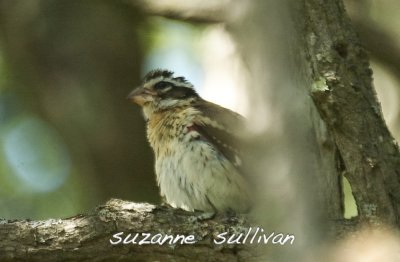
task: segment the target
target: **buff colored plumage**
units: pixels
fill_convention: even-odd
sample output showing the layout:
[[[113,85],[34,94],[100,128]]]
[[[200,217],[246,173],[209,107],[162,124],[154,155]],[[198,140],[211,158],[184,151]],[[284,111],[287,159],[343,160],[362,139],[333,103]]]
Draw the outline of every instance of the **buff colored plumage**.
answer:
[[[195,92],[191,84],[182,77],[173,77],[172,72],[164,70],[157,70],[149,73],[145,78],[141,86],[133,91],[129,96],[132,101],[140,105],[147,120],[147,136],[156,158],[155,168],[157,179],[161,194],[171,206],[191,211],[198,210],[213,212],[225,211],[246,212],[249,208],[249,192],[247,180],[241,170],[241,158],[234,142],[237,137],[235,128],[242,127],[244,119],[239,115],[229,110],[204,100]]]

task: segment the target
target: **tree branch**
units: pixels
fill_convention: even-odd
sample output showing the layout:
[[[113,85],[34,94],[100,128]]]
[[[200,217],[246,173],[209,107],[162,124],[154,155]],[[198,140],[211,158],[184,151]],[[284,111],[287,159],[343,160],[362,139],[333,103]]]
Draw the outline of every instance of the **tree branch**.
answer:
[[[400,160],[400,154],[398,146],[388,130],[382,115],[381,109],[372,86],[372,72],[369,66],[368,57],[355,32],[345,12],[342,1],[305,0],[301,13],[306,17],[303,30],[305,57],[309,57],[309,67],[313,83],[310,87],[310,92],[321,116],[327,125],[333,136],[340,155],[340,160],[344,175],[348,178],[357,204],[359,215],[361,220],[385,222],[398,225],[400,221],[400,184],[399,180]]]
[[[214,236],[222,232],[241,232],[248,229],[246,220],[242,217],[223,218],[219,217],[209,220],[201,220],[197,218],[200,213],[194,213],[172,208],[156,206],[144,203],[136,203],[113,199],[98,208],[89,215],[79,215],[64,219],[53,219],[41,221],[18,220],[12,221],[0,220],[0,261],[8,260],[53,261],[61,257],[65,260],[78,261],[84,260],[97,261],[111,261],[123,259],[131,259],[147,261],[168,261],[173,257],[174,261],[185,261],[195,257],[199,261],[236,261],[254,257],[244,245],[217,245],[213,243]],[[159,233],[163,235],[194,235],[195,244],[181,244],[181,239],[175,244],[170,245],[168,241],[164,245],[152,244],[111,244],[110,240],[116,243],[119,239],[112,235],[122,232],[120,236],[124,238],[131,232],[131,238],[137,233],[150,233],[154,236]],[[136,240],[137,242],[144,237],[139,235]]]
[[[234,6],[233,0],[217,1],[203,1],[199,0],[185,1],[180,0],[170,1],[144,0],[130,0],[129,3],[140,9],[148,15],[155,15],[173,19],[193,22],[198,23],[219,23],[227,21],[232,14],[232,10]]]
[[[145,0],[130,0],[130,4],[134,5],[139,8],[148,15],[152,15],[161,16],[167,18],[198,23],[220,23],[227,22],[232,15],[225,6],[230,6],[229,10],[235,9],[236,5],[238,10],[238,3],[232,0],[220,1],[167,1]],[[367,50],[370,51],[372,56],[385,65],[392,71],[394,76],[400,76],[400,49],[393,38],[388,33],[377,27],[372,23],[356,17],[352,17],[352,23],[360,35],[360,37]]]

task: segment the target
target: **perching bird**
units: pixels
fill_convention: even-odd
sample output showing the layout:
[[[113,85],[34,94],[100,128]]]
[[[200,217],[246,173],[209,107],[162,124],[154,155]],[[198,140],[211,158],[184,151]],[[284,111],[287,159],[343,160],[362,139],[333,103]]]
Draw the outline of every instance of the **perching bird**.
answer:
[[[237,149],[238,135],[244,129],[244,118],[235,112],[202,99],[194,89],[192,84],[183,77],[174,77],[173,72],[166,70],[153,70],[146,75],[141,85],[130,93],[128,98],[142,107],[147,124],[147,137],[155,154],[155,171],[161,195],[169,205],[190,211],[199,210],[210,212],[235,212],[242,213],[249,210],[249,193],[248,182],[242,171],[242,162],[239,150]]]

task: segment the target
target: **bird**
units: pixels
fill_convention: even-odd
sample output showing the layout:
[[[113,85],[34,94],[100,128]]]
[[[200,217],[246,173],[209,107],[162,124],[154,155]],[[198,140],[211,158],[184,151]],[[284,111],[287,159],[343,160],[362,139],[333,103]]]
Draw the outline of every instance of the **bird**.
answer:
[[[164,69],[155,69],[145,75],[140,85],[128,95],[128,99],[142,108],[143,114],[147,127],[147,139],[155,154],[155,173],[161,196],[168,205],[190,211],[201,211],[213,213],[231,212],[238,213],[247,213],[250,208],[250,195],[249,182],[244,172],[240,147],[241,133],[245,127],[245,118],[237,113],[201,98],[192,85],[185,77],[179,76],[175,77],[174,72]]]

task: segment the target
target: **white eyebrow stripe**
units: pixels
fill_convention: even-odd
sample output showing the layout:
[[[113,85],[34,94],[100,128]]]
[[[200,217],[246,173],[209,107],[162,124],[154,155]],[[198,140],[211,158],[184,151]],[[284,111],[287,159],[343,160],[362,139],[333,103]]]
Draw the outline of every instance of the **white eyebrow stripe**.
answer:
[[[161,92],[167,92],[171,90],[173,88],[170,86],[161,90],[163,91]]]
[[[154,79],[149,80],[148,82],[144,83],[144,87],[147,88],[154,85],[154,84],[163,80],[164,78],[160,76],[161,77],[158,77]]]
[[[187,83],[181,82],[168,78],[164,78],[164,81],[167,82],[171,83],[177,86],[182,86],[186,87],[193,88],[193,85],[188,82]]]

